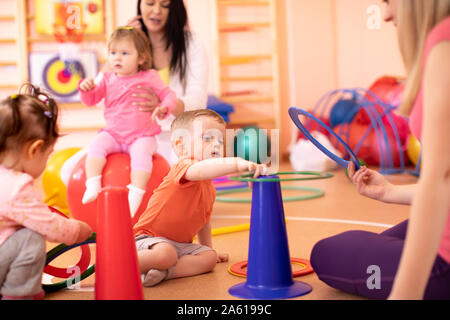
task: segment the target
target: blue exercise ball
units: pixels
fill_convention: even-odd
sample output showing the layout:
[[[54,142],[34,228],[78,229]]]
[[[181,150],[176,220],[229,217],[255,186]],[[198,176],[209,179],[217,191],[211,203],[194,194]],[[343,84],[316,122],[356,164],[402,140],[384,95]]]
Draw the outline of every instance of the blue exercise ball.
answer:
[[[329,119],[331,127],[333,128],[338,125],[344,123],[350,123],[358,112],[358,104],[355,99],[339,99],[336,103],[332,108],[330,112]]]

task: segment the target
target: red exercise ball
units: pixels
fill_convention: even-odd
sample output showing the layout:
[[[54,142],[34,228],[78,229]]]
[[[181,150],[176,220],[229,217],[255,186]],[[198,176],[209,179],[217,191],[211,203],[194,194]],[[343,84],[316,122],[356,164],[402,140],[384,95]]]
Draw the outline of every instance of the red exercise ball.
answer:
[[[95,233],[96,232],[97,214],[97,200],[84,205],[80,202],[83,196],[86,188],[85,187],[86,176],[85,171],[85,156],[78,162],[73,171],[68,186],[68,194],[67,196],[69,209],[73,218],[83,221],[89,224]],[[107,156],[107,162],[104,168],[102,178],[102,187],[113,186],[126,187],[130,182],[130,159],[128,154],[122,153],[116,153]],[[164,177],[169,173],[170,167],[166,160],[160,154],[153,154],[153,168],[141,205],[132,220],[132,226],[138,221],[139,217],[147,206],[150,197],[153,193],[154,189],[158,187],[162,181]]]
[[[375,165],[379,164],[379,152],[377,147],[376,136],[374,130],[371,131],[364,140],[358,151],[356,149],[360,140],[368,128],[369,127],[355,122],[349,123],[351,124],[345,123],[339,124],[335,126],[334,130],[341,139],[345,141],[348,146],[355,152],[358,158],[362,159],[366,163],[370,165]],[[348,156],[347,152],[342,144],[333,136],[331,136],[330,140],[334,147],[342,153],[346,157]]]
[[[399,116],[393,118],[394,125],[396,125],[400,141],[400,150],[391,126],[385,126],[385,131],[388,141],[387,145],[380,129],[378,129],[378,136],[372,127],[364,140],[360,143],[370,126],[363,125],[358,122],[354,121],[350,124],[341,124],[336,126],[334,130],[349,146],[353,151],[357,153],[358,158],[362,159],[366,164],[380,166],[382,162],[386,167],[391,160],[394,167],[399,167],[401,164],[400,157],[400,153],[403,153],[403,158],[406,166],[409,162],[406,152],[406,139],[405,135],[409,133],[409,129]],[[344,154],[347,153],[340,143],[338,143],[334,137],[330,137],[330,140],[337,149]],[[389,151],[392,156],[389,158]],[[379,158],[384,155],[384,159]],[[380,153],[380,146],[382,151]],[[359,146],[358,150],[355,149]]]
[[[392,106],[397,106],[401,104],[404,87],[404,83],[399,78],[389,76],[385,76],[380,78],[373,84],[369,87],[369,92],[365,95],[368,101],[373,103],[373,107],[370,109],[375,109],[377,112],[377,114],[383,114],[387,106],[382,106],[378,104],[378,102],[374,97],[375,95],[379,100]],[[365,125],[370,125],[371,121],[369,116],[364,108],[361,108],[353,120],[360,124]],[[388,125],[386,118],[387,117],[383,117],[383,124]]]

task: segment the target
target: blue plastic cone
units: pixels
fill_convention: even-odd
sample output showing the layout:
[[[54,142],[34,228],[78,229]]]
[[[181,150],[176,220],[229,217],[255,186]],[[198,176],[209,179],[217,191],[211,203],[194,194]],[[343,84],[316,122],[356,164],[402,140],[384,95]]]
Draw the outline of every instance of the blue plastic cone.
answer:
[[[229,293],[234,296],[241,298],[252,299],[285,299],[303,295],[312,291],[312,287],[305,283],[293,280],[288,243],[280,183],[278,182],[268,182],[258,181],[253,183],[249,244],[248,262],[247,269],[247,278],[246,282],[234,286],[229,289]],[[261,178],[279,178],[276,176],[266,176]]]

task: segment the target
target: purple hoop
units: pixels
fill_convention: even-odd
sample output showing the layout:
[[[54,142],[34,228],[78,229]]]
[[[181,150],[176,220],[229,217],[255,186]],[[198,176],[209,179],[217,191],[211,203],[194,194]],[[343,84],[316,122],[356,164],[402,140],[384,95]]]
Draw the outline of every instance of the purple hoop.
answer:
[[[321,126],[325,129],[337,139],[343,146],[350,156],[351,161],[354,163],[356,171],[360,169],[360,164],[358,159],[354,153],[351,149],[335,132],[319,119],[313,115],[301,109],[294,107],[290,107],[288,111],[291,118],[294,123],[304,136],[308,138],[316,147],[342,167],[347,168],[350,161],[345,160],[339,157],[330,151],[317,141],[308,131],[299,120],[298,116],[303,115],[317,122]]]

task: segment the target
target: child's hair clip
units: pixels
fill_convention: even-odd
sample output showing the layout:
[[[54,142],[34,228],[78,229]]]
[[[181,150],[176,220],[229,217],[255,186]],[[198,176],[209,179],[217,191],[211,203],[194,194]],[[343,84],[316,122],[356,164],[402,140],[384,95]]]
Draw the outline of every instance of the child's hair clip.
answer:
[[[127,26],[120,26],[122,27],[118,27],[118,29],[131,30],[135,29],[133,28],[135,27]]]
[[[48,105],[49,101],[49,100],[46,96],[42,95],[43,97],[42,99],[39,95],[37,98],[43,103],[47,105]]]
[[[9,97],[13,100],[14,100],[18,98],[18,94],[14,94]]]
[[[44,114],[47,118],[52,119],[53,117],[53,113],[49,111],[44,111]]]

